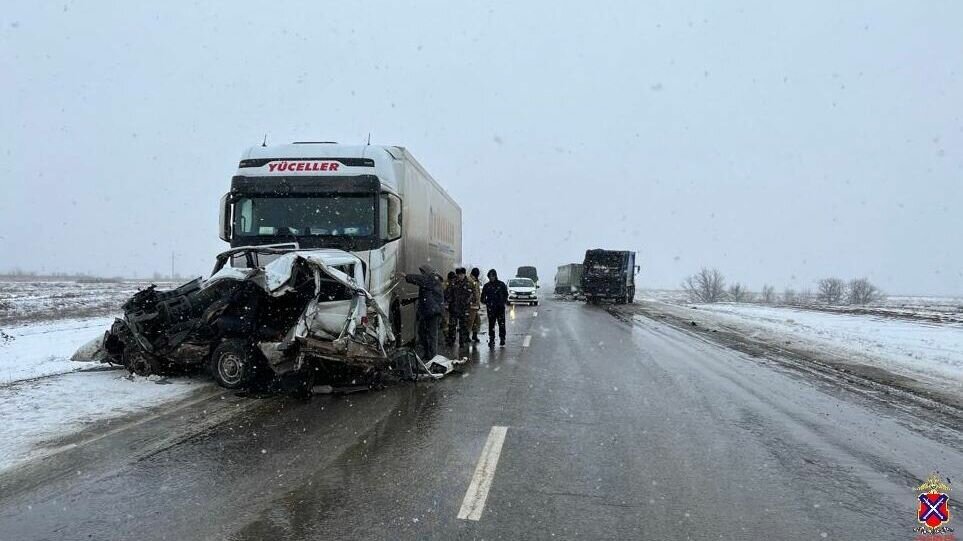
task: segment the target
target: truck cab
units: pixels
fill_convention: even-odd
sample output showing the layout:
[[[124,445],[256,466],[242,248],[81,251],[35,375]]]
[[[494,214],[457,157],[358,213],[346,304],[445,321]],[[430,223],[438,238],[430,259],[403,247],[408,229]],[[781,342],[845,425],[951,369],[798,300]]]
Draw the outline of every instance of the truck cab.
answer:
[[[364,267],[365,287],[391,317],[395,333],[406,342],[414,338],[414,303],[418,289],[398,279],[397,272],[416,273],[419,265],[429,263],[439,269],[454,268],[461,260],[461,211],[458,205],[403,147],[306,142],[271,146],[254,146],[242,155],[228,193],[222,197],[220,209],[220,238],[235,248],[247,246],[288,245],[297,250],[340,249],[356,255]],[[237,260],[231,266],[244,267],[246,262]]]

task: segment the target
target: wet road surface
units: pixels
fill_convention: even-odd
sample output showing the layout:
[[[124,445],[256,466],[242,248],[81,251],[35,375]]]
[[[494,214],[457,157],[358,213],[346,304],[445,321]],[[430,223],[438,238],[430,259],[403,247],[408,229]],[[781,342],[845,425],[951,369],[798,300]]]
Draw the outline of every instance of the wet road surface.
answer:
[[[395,386],[384,391],[300,400],[283,397],[252,399],[221,392],[194,397],[167,414],[136,420],[41,461],[0,476],[0,540],[65,539],[567,539],[913,539],[917,483],[933,470],[963,475],[963,448],[959,433],[926,431],[926,420],[892,405],[781,370],[778,365],[715,345],[654,320],[620,321],[601,308],[578,303],[545,301],[541,307],[517,307],[506,349],[478,347],[464,373],[433,383]]]

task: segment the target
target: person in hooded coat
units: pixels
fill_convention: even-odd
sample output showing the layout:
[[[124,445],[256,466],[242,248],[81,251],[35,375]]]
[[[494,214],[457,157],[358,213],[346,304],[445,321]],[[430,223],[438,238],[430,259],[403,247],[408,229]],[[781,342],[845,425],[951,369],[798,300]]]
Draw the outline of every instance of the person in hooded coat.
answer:
[[[487,274],[489,282],[482,288],[481,301],[486,307],[489,326],[489,346],[493,347],[495,343],[495,327],[497,322],[499,330],[500,345],[505,347],[506,331],[506,309],[509,294],[506,284],[499,280],[495,269],[491,269]]]
[[[423,359],[427,361],[435,357],[437,353],[437,343],[441,317],[443,312],[444,296],[442,285],[442,279],[430,265],[425,264],[418,268],[421,274],[411,275],[401,274],[407,282],[418,286],[419,292],[416,314],[418,325],[418,339],[423,351]]]

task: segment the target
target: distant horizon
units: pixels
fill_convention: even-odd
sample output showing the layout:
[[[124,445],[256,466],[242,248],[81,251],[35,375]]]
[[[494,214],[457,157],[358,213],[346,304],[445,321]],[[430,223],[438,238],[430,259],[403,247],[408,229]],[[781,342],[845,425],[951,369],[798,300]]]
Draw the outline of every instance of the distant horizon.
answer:
[[[6,281],[13,278],[32,278],[42,281],[59,278],[69,279],[76,278],[89,278],[97,280],[144,281],[154,280],[171,282],[180,280],[189,281],[198,277],[208,278],[211,274],[176,274],[172,276],[168,273],[154,273],[142,276],[116,275],[105,275],[76,272],[53,272],[45,274],[40,272],[21,269],[14,269],[6,271],[0,271],[0,281]],[[945,299],[963,299],[963,294],[907,293],[893,293],[882,291],[885,297],[909,297],[916,298],[929,297]],[[681,287],[676,288],[639,286],[636,291],[650,291],[685,292]],[[817,288],[815,283],[810,287],[803,287],[795,288],[797,293],[806,290],[812,290],[814,294]],[[777,297],[782,294],[786,287],[781,287],[776,284],[762,284],[775,286]],[[747,286],[748,291],[755,294],[759,292],[762,286],[758,289]],[[546,277],[539,276],[540,285],[544,288]],[[554,272],[550,281],[554,284]],[[499,275],[500,279],[507,277]]]

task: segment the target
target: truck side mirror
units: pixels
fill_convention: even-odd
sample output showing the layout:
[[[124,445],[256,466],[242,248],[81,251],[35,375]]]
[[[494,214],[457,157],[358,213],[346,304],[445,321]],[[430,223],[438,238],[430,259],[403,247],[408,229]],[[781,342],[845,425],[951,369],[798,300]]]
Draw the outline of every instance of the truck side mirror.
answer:
[[[222,196],[220,201],[219,222],[219,236],[222,241],[230,242],[232,234],[232,220],[231,218],[229,193]]]
[[[639,273],[641,269],[640,265],[636,265],[635,268],[635,273],[637,274]]]

